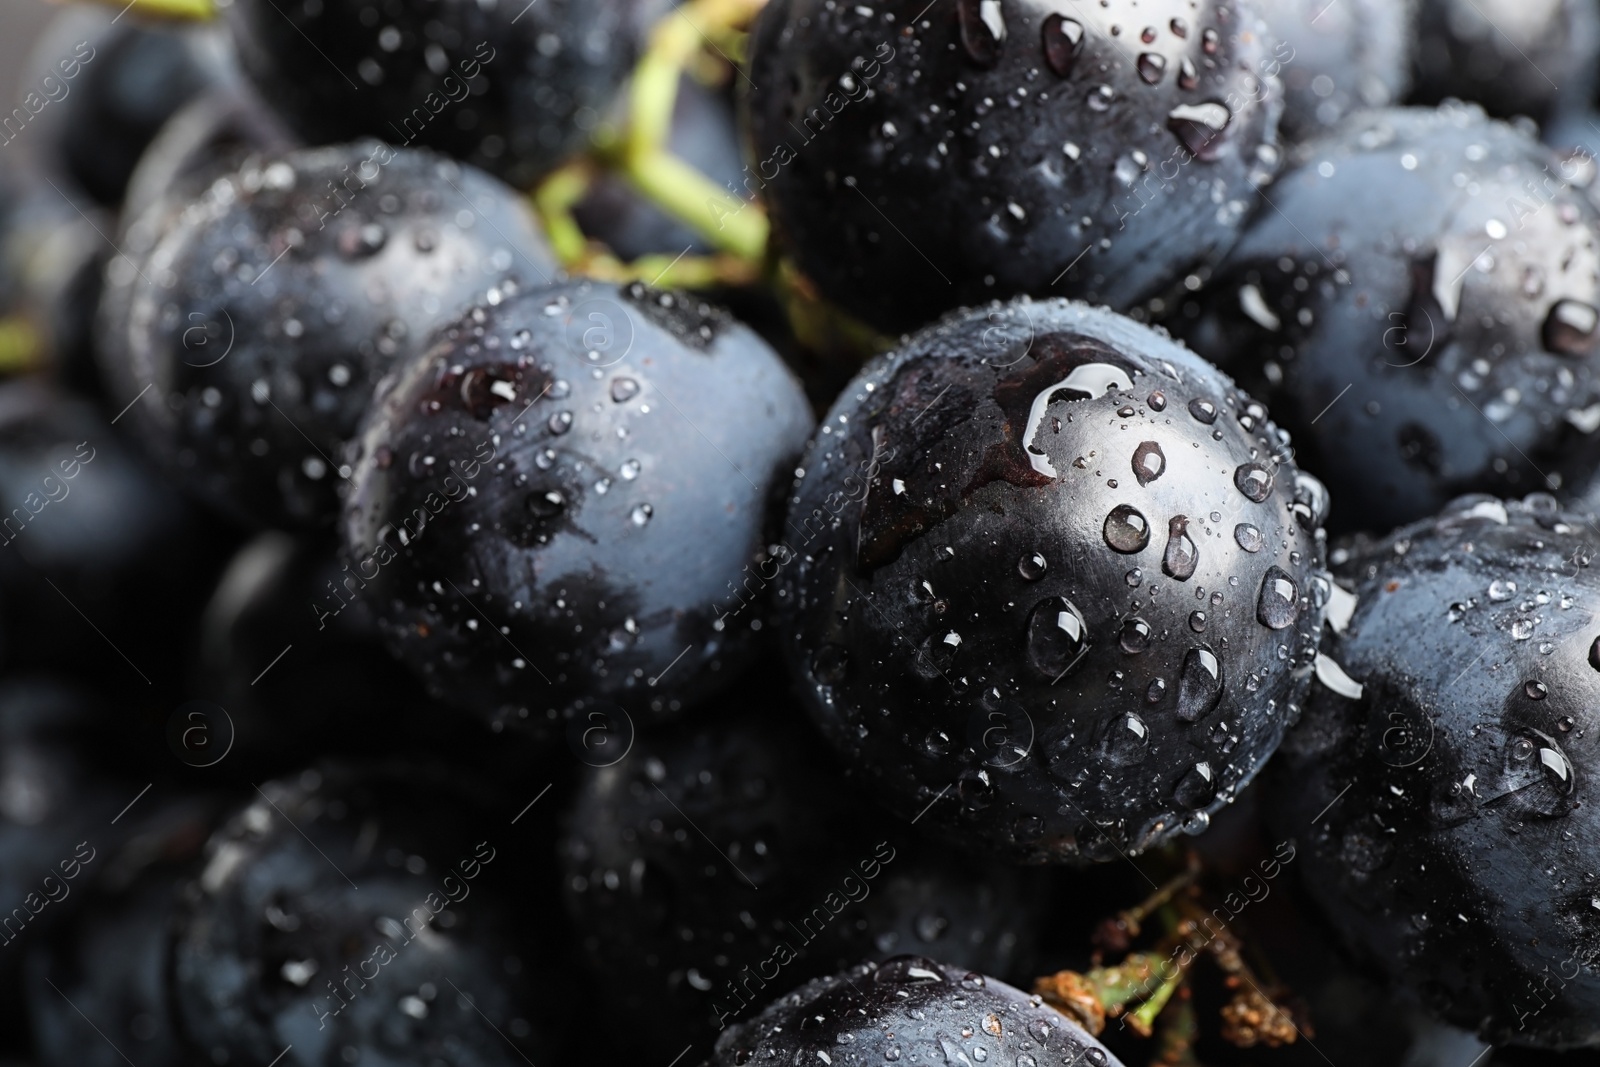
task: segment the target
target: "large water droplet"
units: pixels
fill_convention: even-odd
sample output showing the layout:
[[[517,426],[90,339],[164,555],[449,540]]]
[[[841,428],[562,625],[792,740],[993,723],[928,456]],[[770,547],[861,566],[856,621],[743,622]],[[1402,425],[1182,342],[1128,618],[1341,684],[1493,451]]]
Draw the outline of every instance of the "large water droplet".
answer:
[[[1217,408],[1211,401],[1201,398],[1195,398],[1189,402],[1188,409],[1192,417],[1204,424],[1209,425],[1215,422],[1217,415]]]
[[[1251,462],[1240,465],[1236,470],[1234,476],[1235,485],[1246,498],[1257,503],[1263,502],[1271,493],[1274,482],[1274,475],[1272,471],[1260,463]]]
[[[1023,441],[1030,463],[1035,471],[1053,478],[1058,476],[1044,449],[1033,442],[1041,435],[1049,406],[1062,393],[1077,393],[1081,396],[1061,398],[1070,400],[1099,398],[1109,390],[1131,391],[1134,386],[1126,370],[1111,364],[1089,363],[1077,367],[1063,380],[1042,390],[1032,402]]]
[[[914,664],[918,674],[928,680],[944,676],[953,666],[958,652],[962,644],[962,637],[954,631],[933,634],[923,641]]]
[[[1202,761],[1190,768],[1179,781],[1174,789],[1173,798],[1178,805],[1186,809],[1202,808],[1209,804],[1216,796],[1218,785],[1214,771],[1209,763]]]
[[[1133,470],[1141,486],[1145,486],[1157,479],[1165,472],[1166,458],[1162,449],[1157,442],[1147,441],[1140,444],[1134,452],[1132,463]]]
[[[1573,808],[1571,797],[1575,787],[1575,767],[1557,740],[1542,732],[1531,728],[1522,730],[1508,738],[1505,749],[1501,781],[1493,796],[1485,798],[1485,804],[1505,800],[1518,810],[1530,815],[1567,816]]]
[[[1099,756],[1112,767],[1121,768],[1135,765],[1144,760],[1148,753],[1149,743],[1149,728],[1138,714],[1127,713],[1116,716],[1109,724],[1099,747]]]
[[[821,645],[812,656],[812,673],[818,683],[831,686],[839,684],[846,676],[849,664],[849,651],[841,646],[829,643]]]
[[[1132,505],[1118,505],[1108,514],[1104,524],[1103,535],[1108,546],[1119,553],[1132,554],[1140,552],[1148,545],[1150,537],[1150,526],[1147,518]]]
[[[1600,311],[1587,303],[1564,298],[1553,305],[1543,323],[1542,338],[1545,348],[1553,353],[1568,356],[1586,356],[1595,350],[1597,335],[1600,331]]]
[[[1179,581],[1186,581],[1193,576],[1198,564],[1198,547],[1188,532],[1188,518],[1181,515],[1170,520],[1168,541],[1163,555],[1162,568],[1167,575]]]
[[[980,66],[991,67],[998,62],[1006,30],[1001,0],[958,0],[957,7],[961,44],[967,55]]]
[[[1270,566],[1263,579],[1257,605],[1257,616],[1259,621],[1270,629],[1281,630],[1292,626],[1298,617],[1300,609],[1300,596],[1298,588],[1289,574],[1277,566]]]
[[[1198,160],[1211,161],[1216,159],[1224,142],[1222,135],[1231,121],[1231,114],[1224,104],[1213,100],[1196,104],[1179,104],[1167,114],[1167,127]]]
[[[1305,528],[1310,532],[1326,522],[1330,509],[1330,496],[1326,488],[1320,480],[1305,472],[1296,470],[1294,480],[1294,501],[1304,508],[1295,512]]]
[[[1247,523],[1239,523],[1234,530],[1236,541],[1241,548],[1250,553],[1258,553],[1265,545],[1265,540],[1260,530],[1254,525]]]
[[[1055,681],[1078,663],[1088,648],[1087,624],[1076,606],[1063,597],[1050,597],[1038,603],[1030,614],[1027,625],[1027,654],[1030,665],[1045,678]]]
[[[1119,643],[1124,652],[1131,654],[1138,654],[1147,650],[1151,642],[1152,628],[1149,623],[1140,618],[1131,618],[1124,622],[1119,635]]]
[[[900,955],[892,958],[879,965],[873,973],[873,983],[886,985],[907,984],[934,984],[947,982],[940,964],[925,957],[910,955]]]
[[[1196,647],[1190,650],[1186,656],[1180,672],[1177,711],[1178,718],[1185,722],[1196,722],[1215,708],[1220,699],[1223,687],[1222,668],[1219,659],[1208,648]]]
[[[1048,65],[1057,76],[1065,79],[1071,75],[1076,64],[1084,35],[1083,26],[1076,21],[1054,13],[1046,18],[1042,27],[1043,52]]]

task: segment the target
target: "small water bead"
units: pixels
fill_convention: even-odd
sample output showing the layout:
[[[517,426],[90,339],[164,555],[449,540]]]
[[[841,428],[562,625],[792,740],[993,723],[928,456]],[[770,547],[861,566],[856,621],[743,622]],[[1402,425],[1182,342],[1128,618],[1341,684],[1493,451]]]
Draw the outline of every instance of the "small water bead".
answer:
[[[1103,527],[1103,534],[1106,544],[1120,554],[1135,554],[1147,547],[1150,539],[1150,524],[1144,515],[1131,505],[1119,505],[1108,514]]]
[[[1134,568],[1126,573],[1124,577],[1127,585],[1137,588],[1143,581],[1142,569],[1138,568]],[[1597,641],[1597,645],[1600,645],[1600,641]],[[1600,669],[1599,665],[1596,669]]]
[[[550,416],[547,425],[551,434],[558,436],[563,435],[569,431],[573,423],[573,414],[569,411],[560,411]]]
[[[1181,39],[1186,39],[1188,34],[1188,28],[1186,20],[1180,17],[1173,17],[1169,23],[1169,28],[1174,35]]]
[[[1167,402],[1164,393],[1157,391],[1151,393],[1147,399],[1147,403],[1152,411],[1160,412],[1164,410]]]
[[[559,490],[551,490],[543,492],[537,492],[529,495],[525,502],[526,509],[536,517],[548,519],[558,516],[566,509],[566,501],[564,496]]]
[[[1136,61],[1136,67],[1141,78],[1146,84],[1154,85],[1160,82],[1165,71],[1167,62],[1166,58],[1158,53],[1147,52],[1139,55]]]
[[[1042,579],[1048,570],[1048,563],[1045,557],[1037,551],[1024,553],[1019,560],[1018,569],[1020,576],[1026,581],[1033,582]]]
[[[1536,680],[1528,680],[1523,687],[1525,695],[1531,700],[1540,701],[1544,699],[1548,694],[1548,687],[1540,681]]]
[[[1562,716],[1557,721],[1557,727],[1561,732],[1566,733],[1571,731],[1575,724],[1574,720],[1569,716]]]
[[[960,40],[964,51],[973,62],[985,68],[994,66],[999,60],[1002,43],[1006,35],[1006,26],[1000,0],[957,0],[957,10]]]
[[[1254,525],[1247,523],[1241,523],[1236,526],[1234,533],[1237,544],[1246,551],[1252,553],[1259,553],[1265,546],[1265,540],[1260,530]]]
[[[611,382],[609,393],[612,400],[617,403],[623,403],[637,395],[640,390],[639,384],[636,380],[626,377],[618,377]]]
[[[618,472],[621,478],[630,481],[636,479],[642,470],[640,462],[635,459],[630,459],[623,462]]]
[[[1223,141],[1222,134],[1230,125],[1232,114],[1224,103],[1216,101],[1206,101],[1195,104],[1179,104],[1167,114],[1167,127],[1198,160],[1211,161],[1218,158]]]
[[[1600,310],[1586,303],[1569,299],[1561,299],[1552,306],[1542,326],[1542,340],[1545,348],[1552,353],[1569,356],[1585,356],[1594,352],[1600,333]]]
[[[1503,602],[1512,598],[1517,593],[1517,586],[1515,582],[1496,579],[1491,582],[1488,588],[1488,597],[1493,602]]]
[[[1198,84],[1198,72],[1193,61],[1187,55],[1180,59],[1179,73],[1177,79],[1177,84],[1180,89],[1190,91],[1196,88]]]
[[[1207,618],[1206,613],[1201,610],[1196,610],[1190,614],[1188,622],[1191,630],[1196,633],[1202,633],[1206,630]]]
[[[1138,654],[1147,650],[1151,642],[1153,630],[1149,623],[1138,617],[1125,620],[1119,635],[1119,643],[1124,652],[1131,654]]]
[[[1207,28],[1202,33],[1202,49],[1206,55],[1215,55],[1219,49],[1220,37],[1218,31],[1213,28]]]
[[[647,503],[643,503],[634,507],[630,513],[630,521],[637,527],[643,527],[649,522],[653,515],[653,507]]]
[[[1236,470],[1234,476],[1234,484],[1246,498],[1256,503],[1261,503],[1270,495],[1274,482],[1274,475],[1269,469],[1258,463],[1251,462],[1240,465]]]
[[[1181,824],[1181,828],[1186,835],[1197,836],[1203,833],[1209,828],[1211,820],[1209,814],[1203,810],[1198,810],[1186,814]]]
[[[1164,679],[1156,678],[1147,687],[1145,697],[1147,703],[1154,705],[1158,704],[1164,699],[1167,689],[1167,684]]]
[[[1151,441],[1145,441],[1138,446],[1133,454],[1132,467],[1140,486],[1146,486],[1161,477],[1166,468],[1166,458],[1162,449],[1158,443]]]
[[[1168,541],[1163,555],[1162,568],[1166,574],[1180,581],[1186,581],[1194,575],[1198,565],[1198,547],[1188,532],[1188,518],[1181,515],[1170,520]]]
[[[1083,25],[1059,14],[1051,14],[1040,31],[1045,52],[1045,62],[1059,79],[1072,77],[1072,70],[1078,63],[1078,55],[1083,47]]]
[[[1211,402],[1201,398],[1195,398],[1188,404],[1188,409],[1192,417],[1204,424],[1209,425],[1213,424],[1217,417],[1217,407]]]

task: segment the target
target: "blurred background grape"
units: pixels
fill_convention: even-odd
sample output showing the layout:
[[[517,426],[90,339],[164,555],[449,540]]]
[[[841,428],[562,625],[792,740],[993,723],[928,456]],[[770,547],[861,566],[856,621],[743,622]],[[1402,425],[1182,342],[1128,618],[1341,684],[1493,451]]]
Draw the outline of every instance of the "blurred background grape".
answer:
[[[3,88],[9,100],[17,86],[17,81],[25,67],[26,57],[56,8],[43,0],[6,0],[0,7],[0,70],[8,72],[3,78]]]

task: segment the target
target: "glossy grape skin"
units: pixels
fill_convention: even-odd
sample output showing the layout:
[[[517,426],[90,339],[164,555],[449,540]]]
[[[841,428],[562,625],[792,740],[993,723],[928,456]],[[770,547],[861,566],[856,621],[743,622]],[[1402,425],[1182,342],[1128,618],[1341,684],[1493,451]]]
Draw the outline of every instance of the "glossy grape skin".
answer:
[[[439,334],[430,348],[384,383],[360,434],[342,528],[344,550],[391,646],[440,698],[474,712],[498,729],[519,725],[544,737],[596,703],[613,701],[648,717],[672,714],[727,685],[751,654],[763,623],[770,513],[814,420],[794,375],[756,335],[696,296],[577,280],[519,294],[474,309]]]
[[[1332,529],[1381,532],[1436,512],[1459,493],[1576,490],[1590,478],[1600,452],[1600,331],[1590,320],[1600,306],[1600,216],[1590,198],[1595,167],[1574,156],[1558,157],[1528,135],[1468,104],[1433,109],[1389,109],[1356,115],[1330,136],[1302,145],[1272,196],[1280,210],[1261,213],[1210,281],[1173,319],[1173,329],[1265,401],[1294,436],[1303,462],[1327,482],[1334,499]]]
[[[913,952],[935,952],[956,966],[1026,981],[1047,899],[1040,872],[1011,871],[921,839],[914,828],[883,813],[842,778],[797,707],[771,699],[756,683],[719,702],[719,713],[640,739],[622,762],[597,769],[582,782],[566,816],[561,851],[567,906],[597,980],[621,1008],[636,1014],[648,1036],[630,1035],[618,1044],[671,1057],[693,1042],[692,1058],[704,1053],[729,1021],[749,1019],[785,987],[859,962]],[[766,974],[781,963],[784,977],[760,987],[747,976]]]
[[[428,146],[487,170],[519,188],[528,188],[582,143],[601,120],[641,51],[649,26],[671,6],[666,0],[541,0],[537,3],[482,4],[475,0],[405,0],[379,8],[351,0],[335,0],[281,10],[279,0],[235,0],[229,18],[246,73],[310,143],[328,143],[376,135],[396,145]]]
[[[993,1055],[1001,1062],[1061,1063],[1075,1067],[1121,1067],[1121,1062],[1074,1023],[1026,994],[992,978],[922,957],[905,955],[877,964],[861,964],[841,973],[806,983],[763,1012],[760,1017],[726,1032],[706,1067],[726,1067],[768,1061],[827,1062],[837,1067],[872,1067],[904,1057],[909,1063],[981,1062]]]
[[[1290,461],[1287,439],[1232,382],[1166,336],[1111,312],[1062,301],[1018,301],[951,315],[868,366],[837,402],[809,449],[791,501],[781,603],[785,649],[810,713],[851,768],[894,811],[954,840],[1025,862],[1091,862],[1137,853],[1185,830],[1196,832],[1253,777],[1278,743],[1306,688],[1326,593],[1320,524],[1328,506],[1324,489]]]
[[[1296,843],[1302,884],[1331,927],[1365,960],[1417,995],[1435,1015],[1493,1044],[1569,1049],[1600,1043],[1600,981],[1594,969],[1600,930],[1590,861],[1600,840],[1592,800],[1597,754],[1591,711],[1600,697],[1600,659],[1593,650],[1600,627],[1590,521],[1560,509],[1553,497],[1536,493],[1519,502],[1474,495],[1380,540],[1360,539],[1335,554],[1335,579],[1348,591],[1324,647],[1324,656],[1302,722],[1291,731],[1265,779],[1276,830]]]
[[[115,404],[129,407],[128,426],[168,471],[198,495],[249,523],[294,529],[330,525],[336,513],[344,444],[357,427],[379,377],[423,343],[432,331],[504,281],[545,282],[558,268],[522,199],[490,176],[423,150],[398,150],[371,141],[250,158],[193,200],[177,191],[178,204],[155,203],[129,231],[126,258],[112,260],[100,309],[101,361]]]
[[[777,0],[762,11],[752,38],[752,65],[763,74],[745,93],[749,165],[743,188],[761,192],[773,217],[775,236],[827,298],[885,333],[917,328],[950,308],[1020,293],[1072,296],[1122,309],[1164,292],[1232,243],[1276,164],[1280,61],[1251,3],[1174,0],[1081,4],[1066,0],[962,1],[930,7],[914,0],[855,6],[812,0]]]

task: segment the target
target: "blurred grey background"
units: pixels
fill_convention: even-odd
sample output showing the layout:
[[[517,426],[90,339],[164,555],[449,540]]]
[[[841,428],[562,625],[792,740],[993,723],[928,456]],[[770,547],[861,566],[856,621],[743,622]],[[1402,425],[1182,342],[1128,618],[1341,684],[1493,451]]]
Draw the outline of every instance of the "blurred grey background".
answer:
[[[51,16],[58,10],[57,5],[41,0],[0,0],[0,85],[8,101],[19,83],[29,51]]]

